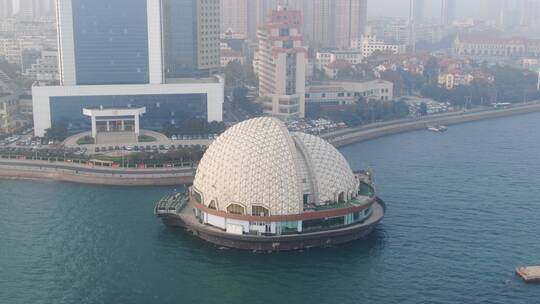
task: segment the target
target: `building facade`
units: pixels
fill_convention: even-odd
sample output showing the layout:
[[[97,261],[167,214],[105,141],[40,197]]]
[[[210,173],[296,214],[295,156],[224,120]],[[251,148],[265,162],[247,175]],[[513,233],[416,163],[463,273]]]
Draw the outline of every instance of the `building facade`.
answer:
[[[514,58],[536,58],[540,57],[540,40],[517,37],[505,37],[470,35],[461,35],[456,38],[453,44],[453,55],[479,59]]]
[[[307,60],[307,51],[303,44],[302,29],[302,16],[300,11],[290,11],[285,8],[281,8],[272,12],[269,21],[259,28],[258,34],[259,46],[257,53],[256,68],[259,78],[259,89],[260,99],[263,105],[265,113],[285,119],[303,117],[304,113],[305,72]]]
[[[181,120],[193,118],[222,121],[223,79],[213,74],[220,69],[219,41],[220,27],[219,0],[95,0],[91,1],[77,0],[58,0],[58,31],[60,86],[33,86],[33,92],[35,113],[35,134],[42,137],[45,130],[55,123],[66,123],[71,133],[81,131],[88,126],[88,119],[82,115],[82,108],[99,106],[118,107],[144,106],[148,109],[145,117],[149,119],[141,126],[159,131],[165,124],[178,124]]]

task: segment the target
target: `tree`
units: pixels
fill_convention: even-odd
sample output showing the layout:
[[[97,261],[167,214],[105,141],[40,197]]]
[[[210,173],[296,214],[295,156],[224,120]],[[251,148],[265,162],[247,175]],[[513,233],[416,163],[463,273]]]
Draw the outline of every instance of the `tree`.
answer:
[[[445,88],[440,87],[437,85],[430,84],[423,87],[421,91],[421,95],[424,97],[430,98],[440,102],[447,102],[450,98],[450,92]]]
[[[439,75],[440,66],[437,59],[433,56],[428,59],[428,60],[424,67],[424,75],[426,76],[428,84],[433,84],[436,82]]]
[[[422,102],[420,105],[420,114],[423,116],[427,116],[428,112],[427,105],[425,102]]]
[[[229,62],[225,68],[225,85],[229,87],[235,87],[242,86],[244,81],[244,71],[240,62],[236,60]]]
[[[242,64],[237,60],[229,62],[225,68],[225,76],[226,86],[230,88],[248,86],[256,86],[258,82],[257,77],[253,69],[251,62],[246,63]]]
[[[238,87],[234,88],[232,97],[233,99],[233,103],[240,104],[240,105],[245,103],[247,102],[247,98],[248,90],[246,87]]]
[[[68,132],[67,127],[65,124],[56,124],[51,126],[51,128],[46,129],[45,132],[45,138],[49,140],[60,141],[66,140]]]

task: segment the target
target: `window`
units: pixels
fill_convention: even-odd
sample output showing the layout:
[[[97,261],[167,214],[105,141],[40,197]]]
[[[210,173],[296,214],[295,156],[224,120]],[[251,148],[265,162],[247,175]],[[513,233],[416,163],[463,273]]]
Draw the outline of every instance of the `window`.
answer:
[[[244,215],[245,213],[245,208],[241,205],[235,203],[231,203],[227,208],[227,212],[233,214]]]
[[[212,200],[208,206],[208,208],[215,210],[217,210],[217,205],[215,200]]]
[[[283,48],[288,49],[294,48],[293,47],[294,45],[292,40],[286,40],[288,41],[283,41]]]
[[[202,203],[202,198],[201,194],[194,190],[193,191],[193,196],[195,200],[199,203]]]
[[[252,215],[255,216],[269,216],[270,214],[269,210],[267,208],[260,206],[252,206]]]

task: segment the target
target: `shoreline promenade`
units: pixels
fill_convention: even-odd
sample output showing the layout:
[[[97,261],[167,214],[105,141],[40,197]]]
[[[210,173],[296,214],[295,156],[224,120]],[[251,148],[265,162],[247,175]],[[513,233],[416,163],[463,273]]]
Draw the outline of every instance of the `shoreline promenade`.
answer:
[[[172,186],[192,183],[196,168],[136,169],[101,167],[93,167],[86,165],[67,163],[59,163],[42,161],[7,159],[0,159],[0,179],[47,180],[88,184],[114,186]],[[439,124],[446,125],[451,125],[487,119],[540,112],[540,101],[531,103],[521,104],[506,108],[443,114],[412,120],[403,120],[378,123],[355,128],[349,128],[325,134],[321,136],[335,146],[339,147],[386,136],[425,129],[427,125]]]

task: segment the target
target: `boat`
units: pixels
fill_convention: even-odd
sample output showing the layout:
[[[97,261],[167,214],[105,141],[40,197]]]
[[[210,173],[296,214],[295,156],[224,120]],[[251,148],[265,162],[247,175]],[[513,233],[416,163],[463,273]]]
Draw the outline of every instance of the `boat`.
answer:
[[[448,127],[441,125],[436,125],[434,126],[428,126],[427,129],[428,131],[440,133],[438,132],[444,132],[448,130]]]
[[[517,267],[516,270],[516,274],[520,276],[525,282],[532,282],[536,281],[536,282],[540,281],[540,266],[531,266],[529,267]]]

